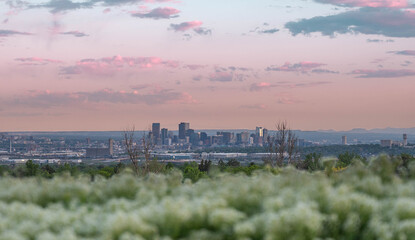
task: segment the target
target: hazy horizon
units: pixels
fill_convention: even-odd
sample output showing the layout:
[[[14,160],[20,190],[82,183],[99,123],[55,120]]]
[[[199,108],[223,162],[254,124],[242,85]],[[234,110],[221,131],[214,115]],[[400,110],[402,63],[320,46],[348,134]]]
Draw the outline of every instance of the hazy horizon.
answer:
[[[116,130],[32,130],[10,131],[0,131],[0,133],[34,133],[51,132],[49,133],[70,132],[122,132],[128,129],[132,129],[129,127],[125,127],[127,128]],[[363,130],[367,131],[380,130],[388,130],[393,129],[391,130],[406,129],[415,129],[415,127],[404,128],[392,127],[387,127],[383,128],[374,128],[370,129],[362,128],[355,128],[343,130],[325,129],[313,129],[309,130],[293,128],[292,130],[297,131],[323,132],[327,131],[328,132],[332,131],[337,132],[348,132],[356,130]],[[208,131],[225,130],[236,131],[240,130],[255,131],[255,127],[249,128],[197,128],[191,127],[191,129],[203,131]],[[145,129],[135,128],[135,131],[140,132],[146,132],[151,131],[151,128]],[[165,126],[161,125],[162,128],[166,128],[170,131],[178,132],[178,127],[174,128],[169,128]],[[264,127],[271,131],[276,131],[275,127],[268,128]]]
[[[176,130],[178,122],[187,121],[195,129],[249,129],[259,125],[271,129],[280,120],[287,120],[292,128],[313,131],[323,129],[342,131],[358,128],[372,129],[389,127],[414,128],[415,76],[415,0],[279,0],[250,1],[154,0],[34,0],[29,2],[14,0],[0,0],[0,120],[0,132],[23,131],[119,131],[134,124],[137,128],[148,128],[152,122],[159,122],[167,128]]]

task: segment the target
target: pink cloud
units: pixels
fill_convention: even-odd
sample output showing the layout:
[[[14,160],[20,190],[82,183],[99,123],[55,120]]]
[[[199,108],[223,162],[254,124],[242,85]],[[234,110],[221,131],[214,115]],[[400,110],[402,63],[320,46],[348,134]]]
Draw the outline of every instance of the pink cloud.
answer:
[[[389,69],[373,70],[363,69],[359,69],[351,72],[351,74],[358,75],[357,78],[395,78],[402,77],[415,76],[415,72],[414,70],[404,69]]]
[[[294,63],[296,64],[291,64],[288,62],[281,66],[271,66],[266,68],[266,71],[275,71],[292,72],[307,73],[312,70],[319,67],[326,65],[326,64],[303,61],[305,62]]]
[[[141,11],[137,12],[135,11],[129,12],[131,13],[133,17],[143,18],[160,19],[168,19],[178,17],[179,10],[171,7],[159,7],[161,8],[156,8],[150,11],[144,11],[146,12]]]
[[[111,12],[111,8],[105,8],[103,11],[104,14]]]
[[[124,57],[117,55],[119,56],[107,57],[99,59],[82,59],[72,66],[63,67],[61,70],[61,74],[75,74],[86,73],[100,75],[105,75],[112,74],[128,67],[132,68],[145,69],[149,69],[158,66],[162,66],[172,68],[176,68],[180,65],[178,61],[167,60],[163,60],[157,57]]]
[[[287,93],[280,93],[282,94],[278,94],[277,99],[277,103],[282,104],[288,104],[288,105],[301,103],[303,102],[302,100],[292,96],[291,94]]]
[[[202,69],[206,67],[205,65],[189,64],[187,65],[185,65],[184,68],[188,68],[190,70],[197,70]]]
[[[90,36],[82,32],[75,30],[73,31],[61,32],[58,34],[65,35],[71,35],[75,37],[83,37]]]
[[[172,29],[177,32],[179,31],[183,32],[188,30],[200,27],[203,23],[204,22],[198,21],[191,21],[189,22],[185,22],[178,24],[172,24],[170,25],[171,29]]]
[[[143,104],[150,105],[173,104],[186,104],[197,103],[190,94],[183,92],[179,92],[169,89],[158,89],[154,91],[140,92],[140,90],[126,91],[117,91],[110,89],[102,89],[102,90],[87,92],[53,92],[48,90],[42,91],[28,91],[23,95],[17,96],[12,100],[10,104],[37,108],[47,108],[67,106],[76,106],[86,104],[98,104],[102,103],[107,104]]]
[[[63,62],[59,60],[49,59],[35,57],[32,57],[28,58],[17,58],[13,60],[20,62],[24,65],[43,65],[51,63],[60,64],[58,63],[63,63]]]
[[[317,86],[329,84],[330,82],[323,81],[313,82],[296,82],[280,81],[273,84],[266,82],[254,83],[250,85],[249,90],[252,92],[256,92],[270,89],[275,88],[284,88],[286,89],[301,88],[315,87]]]
[[[32,35],[31,33],[25,32],[16,31],[12,30],[8,30],[0,29],[0,37],[7,37],[15,35]]]
[[[388,8],[406,8],[411,6],[409,5],[407,0],[316,0],[316,1],[321,3],[325,3],[343,6],[356,7],[366,7],[381,8],[379,7]]]
[[[210,81],[223,82],[229,82],[233,80],[233,74],[228,72],[216,72],[209,75],[209,79]]]
[[[261,91],[265,89],[267,89],[274,86],[269,83],[265,82],[261,82],[259,83],[253,83],[250,87],[250,91]]]
[[[291,34],[295,36],[299,34],[305,34],[305,35],[318,32],[325,36],[334,36],[338,34],[356,33],[381,35],[389,37],[398,37],[409,38],[415,36],[415,12],[407,10],[392,8],[376,8],[364,7],[356,10],[352,10],[333,15],[323,16],[319,16],[308,19],[303,19],[286,23],[285,27],[290,30]]]
[[[394,53],[398,55],[414,56],[415,56],[415,50],[405,50],[401,51],[395,51],[390,53]]]

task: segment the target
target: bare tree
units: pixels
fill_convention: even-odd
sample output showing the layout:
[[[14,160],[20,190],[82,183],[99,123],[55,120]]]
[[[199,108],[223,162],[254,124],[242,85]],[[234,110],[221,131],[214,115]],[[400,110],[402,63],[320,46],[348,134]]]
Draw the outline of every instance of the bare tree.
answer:
[[[279,121],[276,125],[276,133],[274,137],[269,137],[267,143],[268,141],[268,151],[270,152],[270,156],[268,161],[270,162],[272,167],[276,166],[281,167],[283,166],[285,158],[285,154],[287,153],[287,161],[290,165],[297,156],[297,147],[296,149],[297,138],[295,134],[288,126],[287,121]]]
[[[124,131],[124,142],[126,149],[128,155],[133,167],[134,172],[138,175],[139,175],[140,171],[139,162],[140,152],[141,152],[135,141],[134,140],[135,128],[134,126],[131,128],[126,128]]]
[[[272,167],[275,167],[276,158],[274,162],[274,158],[276,151],[275,142],[275,138],[271,136],[269,136],[267,137],[267,141],[269,156],[264,158],[264,162],[267,166],[268,164]]]
[[[289,129],[288,128],[287,145],[288,163],[289,164],[295,163],[297,159],[298,153],[297,143],[298,139],[293,130]]]
[[[135,132],[135,128],[133,127],[129,129],[127,128],[124,132],[124,139],[127,153],[132,164],[134,172],[138,175],[143,174],[141,175],[146,175],[151,172],[156,173],[161,173],[164,169],[164,165],[159,163],[156,159],[151,159],[151,154],[153,147],[153,143],[151,135],[143,134],[137,145],[134,139]],[[140,157],[144,158],[143,164],[140,164]]]
[[[276,124],[276,129],[277,131],[275,139],[276,157],[276,163],[279,167],[283,166],[284,160],[284,154],[286,151],[286,144],[288,133],[288,125],[286,121],[281,121]]]

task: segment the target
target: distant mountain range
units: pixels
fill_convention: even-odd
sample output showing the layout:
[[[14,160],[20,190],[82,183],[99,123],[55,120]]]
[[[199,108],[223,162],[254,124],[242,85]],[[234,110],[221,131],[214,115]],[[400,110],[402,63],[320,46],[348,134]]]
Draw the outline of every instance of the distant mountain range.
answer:
[[[390,127],[386,128],[375,128],[373,129],[355,128],[348,131],[344,131],[326,130],[317,130],[317,132],[334,133],[363,133],[361,134],[368,133],[388,134],[405,134],[403,133],[410,134],[415,134],[415,127],[413,128],[393,128]]]

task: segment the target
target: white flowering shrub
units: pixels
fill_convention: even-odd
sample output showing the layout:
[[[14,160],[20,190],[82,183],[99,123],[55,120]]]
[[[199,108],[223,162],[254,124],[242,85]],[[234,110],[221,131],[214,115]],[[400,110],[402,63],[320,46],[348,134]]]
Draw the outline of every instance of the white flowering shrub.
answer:
[[[368,166],[357,164],[339,172],[320,172],[310,173],[289,168],[281,169],[272,173],[266,170],[255,172],[250,176],[239,174],[218,174],[193,183],[189,180],[184,180],[180,172],[174,171],[165,175],[150,175],[144,178],[139,178],[128,172],[107,179],[97,177],[92,183],[90,177],[82,177],[75,178],[65,175],[51,179],[35,178],[24,178],[20,179],[7,177],[0,178],[0,240],[28,239],[32,240],[67,239],[137,240],[148,239],[164,240],[184,239],[247,239],[292,240],[311,239],[382,239],[388,240],[403,239],[415,239],[415,181],[410,178],[403,179],[390,170],[387,157],[383,156],[378,159],[373,159]]]

